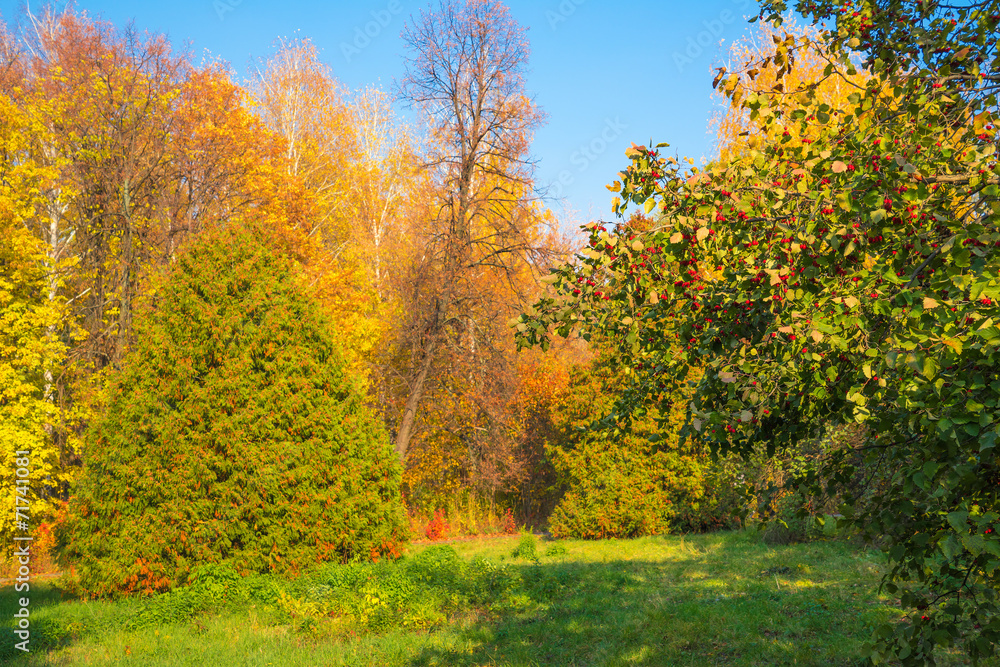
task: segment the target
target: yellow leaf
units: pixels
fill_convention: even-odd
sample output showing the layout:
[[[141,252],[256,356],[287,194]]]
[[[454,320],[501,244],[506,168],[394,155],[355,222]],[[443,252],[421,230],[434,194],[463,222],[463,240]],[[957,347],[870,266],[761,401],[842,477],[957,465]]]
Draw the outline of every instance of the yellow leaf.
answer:
[[[957,354],[962,354],[963,350],[963,345],[960,340],[942,336],[941,341],[946,345],[953,349]]]
[[[937,301],[929,297],[925,297],[923,301],[923,309],[933,309],[941,305]]]

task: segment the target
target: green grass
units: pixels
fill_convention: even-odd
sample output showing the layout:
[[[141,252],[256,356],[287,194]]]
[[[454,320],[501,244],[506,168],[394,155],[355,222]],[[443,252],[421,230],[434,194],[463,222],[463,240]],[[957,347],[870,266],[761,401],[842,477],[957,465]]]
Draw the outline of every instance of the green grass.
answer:
[[[753,533],[725,533],[699,536],[673,536],[630,540],[537,542],[525,537],[486,538],[444,546],[414,547],[410,556],[396,563],[329,566],[292,583],[259,577],[239,581],[222,571],[210,571],[193,588],[146,600],[84,602],[64,600],[54,583],[31,586],[32,655],[14,651],[9,630],[3,632],[0,660],[15,666],[56,665],[249,665],[855,665],[862,645],[877,624],[900,616],[889,600],[875,592],[884,566],[882,555],[838,541],[776,547],[764,545]],[[17,595],[7,586],[0,594],[0,619],[11,619]],[[940,664],[962,664],[956,657]]]

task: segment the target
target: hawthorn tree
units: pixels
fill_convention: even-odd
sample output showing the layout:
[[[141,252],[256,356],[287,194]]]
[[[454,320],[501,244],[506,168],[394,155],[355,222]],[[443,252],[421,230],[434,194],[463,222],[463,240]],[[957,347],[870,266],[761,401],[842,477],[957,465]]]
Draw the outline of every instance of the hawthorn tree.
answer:
[[[866,651],[877,661],[895,658],[906,664],[933,664],[936,647],[957,645],[975,661],[993,654],[1000,631],[997,587],[1000,582],[998,415],[1000,411],[1000,306],[1000,167],[996,164],[999,1],[953,4],[904,0],[802,0],[794,8],[822,24],[817,37],[781,37],[774,52],[738,72],[720,71],[715,83],[774,139],[701,169],[684,169],[656,147],[633,146],[627,154],[631,162],[614,186],[616,214],[635,204],[660,217],[652,230],[588,225],[589,247],[545,279],[552,289],[516,322],[519,345],[547,345],[551,327],[563,336],[576,326],[606,335],[623,361],[631,384],[603,425],[621,430],[702,368],[683,433],[706,439],[716,451],[747,453],[763,442],[769,454],[819,434],[831,424],[861,423],[867,436],[803,478],[814,490],[845,493],[845,520],[882,545],[892,564],[884,589],[899,595],[906,619],[878,629]],[[783,85],[801,48],[828,55],[819,80]],[[864,516],[851,510],[859,494],[850,461],[860,453],[871,473],[889,481],[868,494]],[[820,81],[834,76],[856,88],[842,99],[822,99],[816,94]],[[774,72],[774,87],[737,97],[742,82],[766,68]],[[764,0],[760,17],[780,21],[786,2]],[[854,75],[862,66],[869,78],[858,86]]]

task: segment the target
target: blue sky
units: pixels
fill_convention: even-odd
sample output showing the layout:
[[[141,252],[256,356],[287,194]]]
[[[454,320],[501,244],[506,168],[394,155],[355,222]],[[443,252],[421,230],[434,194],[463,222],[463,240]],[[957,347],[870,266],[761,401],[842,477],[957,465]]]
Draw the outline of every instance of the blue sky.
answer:
[[[538,163],[538,179],[556,198],[550,204],[570,226],[598,218],[611,220],[610,193],[604,188],[627,163],[623,152],[630,143],[669,142],[673,152],[699,160],[711,155],[712,139],[707,129],[712,107],[711,93],[712,67],[721,59],[720,40],[727,44],[748,30],[744,17],[755,13],[758,5],[750,0],[703,0],[696,2],[577,0],[508,0],[513,17],[527,29],[532,51],[527,85],[530,93],[549,116],[547,125],[537,132],[532,152]],[[403,45],[398,35],[411,15],[428,6],[426,0],[357,0],[353,1],[175,0],[168,2],[126,2],[118,0],[80,0],[75,6],[121,26],[133,19],[137,28],[166,33],[177,48],[188,43],[197,62],[206,52],[229,62],[242,78],[255,58],[269,56],[278,37],[308,36],[341,82],[354,90],[374,83],[391,91],[393,80],[401,77]],[[15,28],[22,14],[23,0],[0,0],[0,14],[10,27]],[[35,11],[41,3],[30,3]]]

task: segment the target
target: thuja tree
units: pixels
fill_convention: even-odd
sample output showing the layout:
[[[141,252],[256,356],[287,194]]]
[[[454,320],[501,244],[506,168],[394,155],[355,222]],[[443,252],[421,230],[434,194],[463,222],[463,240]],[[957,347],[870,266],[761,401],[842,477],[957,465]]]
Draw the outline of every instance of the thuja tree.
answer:
[[[630,164],[614,187],[618,214],[635,204],[661,216],[652,231],[589,226],[589,248],[547,278],[552,290],[516,323],[521,345],[546,345],[551,327],[563,334],[575,325],[607,335],[628,367],[632,385],[606,424],[626,428],[630,411],[654,405],[695,367],[704,367],[684,429],[708,439],[718,451],[747,452],[763,442],[772,453],[836,424],[863,423],[867,438],[827,460],[824,474],[806,478],[819,490],[845,492],[844,515],[870,537],[878,537],[892,563],[884,588],[899,595],[906,618],[878,630],[867,649],[876,661],[896,657],[905,664],[932,663],[936,646],[958,645],[974,659],[992,654],[1000,633],[997,592],[1000,570],[1000,540],[997,536],[1000,326],[1000,194],[996,153],[999,1],[952,4],[905,0],[796,2],[799,13],[832,24],[819,35],[830,61],[823,76],[850,79],[855,68],[866,67],[871,79],[837,106],[820,103],[811,84],[785,91],[783,77],[810,39],[784,39],[767,59],[735,72],[720,71],[716,83],[764,129],[766,140],[705,170],[684,169],[653,147],[633,147]],[[850,491],[851,461],[861,452],[872,475],[884,481],[878,490]],[[775,70],[775,89],[741,96],[740,77],[755,77],[764,66]],[[868,493],[864,518],[850,508],[854,494]],[[762,15],[774,18],[785,2],[764,1]]]
[[[63,559],[72,566],[82,592],[93,595],[159,591],[185,583],[200,564],[229,564],[242,572],[296,573],[321,561],[376,557],[394,552],[401,536],[400,466],[383,427],[364,404],[358,380],[347,375],[327,318],[307,293],[296,263],[269,248],[267,232],[245,230],[210,233],[180,257],[137,322],[137,343],[110,384],[101,416],[86,432],[85,471],[71,498],[61,533]]]
[[[720,507],[720,499],[713,486],[714,472],[703,448],[690,440],[682,445],[678,440],[678,431],[683,419],[684,397],[676,397],[674,403],[664,402],[670,413],[658,423],[656,410],[635,422],[629,433],[613,434],[606,431],[588,429],[596,414],[604,413],[612,406],[620,384],[619,367],[614,357],[606,352],[589,365],[572,369],[568,390],[553,412],[553,419],[558,429],[545,449],[564,491],[549,520],[550,531],[558,537],[601,538],[663,534],[673,530],[696,530],[727,525],[736,507]],[[657,435],[657,443],[650,442],[649,435]]]

